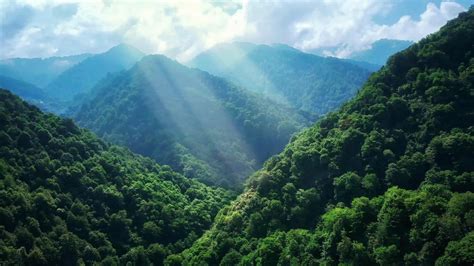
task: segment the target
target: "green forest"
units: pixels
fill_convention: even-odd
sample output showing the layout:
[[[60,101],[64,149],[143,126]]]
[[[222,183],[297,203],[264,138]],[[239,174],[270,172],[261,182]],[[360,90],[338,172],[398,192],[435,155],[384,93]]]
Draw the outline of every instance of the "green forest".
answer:
[[[209,184],[237,190],[241,188],[245,178],[260,167],[265,160],[282,150],[292,135],[300,130],[314,120],[315,116],[269,100],[226,81],[202,71],[186,67],[164,56],[151,55],[146,57],[131,69],[105,80],[98,85],[93,95],[88,97],[75,113],[74,118],[80,125],[92,130],[105,139],[115,143],[129,147],[132,151],[152,158],[162,164],[166,164],[187,176]]]
[[[27,104],[6,90],[0,90],[0,222],[0,260],[3,265],[68,265],[100,263],[106,265],[126,264],[130,262],[141,265],[151,263],[160,264],[166,256],[181,251],[189,246],[209,227],[218,211],[229,202],[234,195],[221,189],[211,188],[173,172],[170,167],[158,165],[150,159],[133,154],[127,149],[107,144],[88,131],[77,127],[71,119],[61,119],[56,116],[42,113],[38,108]]]
[[[283,152],[267,161],[262,169],[249,178],[245,192],[234,202],[219,213],[211,229],[182,254],[169,256],[166,260],[167,264],[202,265],[409,265],[472,265],[474,261],[474,165],[474,10],[470,10],[445,26],[438,32],[390,58],[386,66],[372,76],[355,98],[296,137]]]
[[[371,62],[320,56],[301,51],[286,44],[222,43],[213,46],[195,40],[182,24],[172,35],[178,35],[186,56],[197,54],[185,66],[178,50],[164,39],[155,47],[154,39],[138,39],[145,47],[172,48],[167,55],[146,53],[126,44],[119,44],[102,53],[43,58],[0,58],[0,265],[132,266],[183,265],[199,266],[400,265],[472,266],[474,260],[474,6],[455,13],[457,2],[443,2],[438,6],[430,2],[419,20],[430,18],[430,22],[449,21],[437,31],[423,36],[417,42],[383,39],[372,42],[373,48],[351,54],[384,63],[387,55],[397,50],[380,69]],[[132,39],[140,34],[138,25],[145,21],[161,34],[167,23],[157,26],[143,9],[143,19],[128,19],[125,26],[113,28],[113,33],[79,43],[95,51],[103,38],[110,44],[123,34]],[[83,14],[98,8],[105,18],[114,2],[103,2],[104,6],[41,6],[58,20],[62,17],[87,19],[75,30],[92,29],[90,17]],[[253,14],[244,12],[252,3],[246,1],[242,7],[212,1],[203,13],[211,26],[214,17],[232,13],[243,19]],[[34,21],[33,9],[9,8],[13,15],[0,24],[0,30],[20,25],[25,16]],[[276,7],[302,13],[315,3],[306,2],[290,8],[282,1]],[[307,28],[308,23],[291,24],[301,30],[291,38],[303,38],[313,33]],[[136,7],[129,3],[109,20],[114,22]],[[183,13],[192,22],[199,6],[197,2]],[[412,34],[420,26],[405,15],[398,22],[413,26]],[[432,15],[449,11],[460,15],[450,20]],[[63,25],[54,28],[54,32],[78,33]],[[159,14],[165,17],[180,9],[167,7]],[[39,45],[25,54],[55,49]],[[278,17],[279,25],[286,23],[289,17]],[[356,36],[360,45],[368,36]],[[344,43],[338,51],[354,47]],[[264,17],[265,26],[275,18]],[[391,28],[382,24],[378,33]],[[265,13],[268,2],[257,13]],[[259,24],[253,23],[256,38]],[[135,30],[125,31],[127,25]],[[211,34],[207,41],[217,37]]]

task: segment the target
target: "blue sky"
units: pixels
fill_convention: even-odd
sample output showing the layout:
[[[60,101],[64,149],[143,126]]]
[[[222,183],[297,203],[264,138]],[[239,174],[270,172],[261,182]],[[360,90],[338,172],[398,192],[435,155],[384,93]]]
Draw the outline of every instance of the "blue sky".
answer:
[[[67,55],[89,52],[95,53],[104,51],[117,44],[123,42],[133,45],[147,53],[161,53],[185,62],[198,53],[220,42],[245,41],[260,43],[284,43],[306,51],[321,50],[332,56],[347,57],[354,52],[370,48],[371,43],[384,38],[416,41],[433,32],[473,4],[474,0],[443,1],[439,0],[277,0],[270,1],[236,0],[223,1],[207,0],[163,0],[157,1],[137,0],[96,0],[0,0],[0,58],[23,57],[43,57]]]

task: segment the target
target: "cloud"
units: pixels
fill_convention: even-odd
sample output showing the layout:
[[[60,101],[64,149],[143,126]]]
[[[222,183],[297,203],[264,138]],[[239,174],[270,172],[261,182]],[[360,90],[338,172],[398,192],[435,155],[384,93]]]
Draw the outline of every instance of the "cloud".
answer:
[[[183,61],[218,43],[237,40],[261,43],[284,43],[308,51],[316,49],[326,49],[329,55],[344,57],[355,51],[366,49],[375,41],[383,38],[417,40],[436,30],[448,20],[466,8],[454,2],[429,3],[424,11],[419,17],[401,16],[397,22],[387,25],[374,22],[374,18],[398,7],[390,0],[342,0],[298,1],[280,0],[266,1],[234,0],[230,1],[210,0],[141,1],[123,0],[86,1],[68,0],[20,0],[14,1],[0,0],[1,20],[0,56],[4,58],[11,57],[45,57],[55,55],[67,55],[88,52],[96,53],[104,51],[121,42],[126,42],[148,53],[161,53]],[[409,3],[419,5],[422,1]]]
[[[11,5],[0,5],[1,10],[4,10],[0,14],[0,40],[3,39],[13,38],[18,33],[26,26],[27,26],[31,19],[33,13],[33,9],[29,6]]]

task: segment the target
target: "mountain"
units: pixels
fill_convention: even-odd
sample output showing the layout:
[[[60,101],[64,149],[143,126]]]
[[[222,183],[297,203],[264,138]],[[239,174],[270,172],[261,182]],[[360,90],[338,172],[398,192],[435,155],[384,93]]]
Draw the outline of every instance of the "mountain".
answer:
[[[10,91],[24,99],[28,101],[39,102],[44,101],[47,97],[44,91],[40,88],[39,88],[32,84],[19,80],[14,79],[9,77],[0,75],[0,88],[9,88]]]
[[[0,75],[30,83],[38,87],[43,88],[64,71],[84,60],[92,55],[89,54],[81,54],[79,55],[61,57],[39,58],[16,58],[0,60]]]
[[[352,64],[353,64],[360,67],[372,72],[378,71],[382,66],[383,65],[374,64],[363,61],[361,61],[350,59],[339,59]]]
[[[94,88],[95,97],[85,102],[74,117],[79,124],[92,130],[107,140],[129,147],[132,151],[153,158],[160,163],[171,165],[174,169],[208,184],[217,185],[235,189],[241,186],[245,177],[261,166],[262,162],[280,151],[288,142],[292,134],[300,130],[315,118],[309,115],[253,94],[222,79],[196,69],[191,69],[163,56],[154,55],[145,57],[131,69],[102,82],[98,87]]]
[[[88,131],[77,127],[70,119],[62,119],[54,115],[42,113],[39,109],[24,102],[6,90],[0,90],[0,260],[2,265],[129,265],[150,265],[161,265],[164,258],[189,246],[209,226],[217,212],[230,200],[230,194],[221,189],[211,188],[174,172],[167,166],[161,166],[146,158],[136,155],[125,149],[107,144]]]
[[[390,56],[400,51],[405,49],[414,43],[412,41],[398,40],[386,39],[382,39],[373,43],[369,49],[353,53],[350,57],[350,59],[367,62],[373,64],[381,66],[385,64]]]
[[[6,88],[13,93],[19,96],[24,100],[40,108],[41,110],[58,114],[62,114],[69,108],[67,103],[58,100],[50,97],[44,90],[32,84],[23,81],[0,75],[0,88]]]
[[[318,56],[304,53],[294,48],[284,45],[258,45],[247,43],[229,43],[227,44],[220,44],[196,56],[188,65],[207,71],[212,74],[223,77],[274,100],[286,103],[298,109],[320,115],[332,111],[354,95],[371,73],[363,68],[336,58],[325,58]]]
[[[354,98],[337,111],[328,115],[313,126],[295,137],[282,153],[267,161],[262,169],[251,177],[243,194],[216,216],[214,224],[191,248],[178,255],[169,256],[166,263],[188,265],[473,265],[474,258],[474,144],[474,9],[472,8],[433,34],[390,58],[387,65],[373,75]]]
[[[68,69],[56,78],[46,87],[46,91],[51,95],[62,100],[70,100],[75,96],[82,93],[87,93],[92,87],[109,73],[118,72],[129,68],[144,56],[142,52],[135,48],[124,44],[120,44],[101,54],[94,55],[88,58],[76,65]]]

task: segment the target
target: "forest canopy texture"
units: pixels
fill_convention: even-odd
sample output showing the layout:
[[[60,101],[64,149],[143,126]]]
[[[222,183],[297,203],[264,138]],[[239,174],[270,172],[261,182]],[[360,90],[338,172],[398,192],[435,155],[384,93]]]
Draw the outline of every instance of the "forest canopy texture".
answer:
[[[56,116],[42,113],[38,108],[27,104],[6,90],[0,90],[0,260],[2,265],[75,265],[80,262],[89,265],[98,262],[105,265],[154,263],[159,266],[167,255],[180,251],[187,247],[209,227],[215,215],[230,199],[230,194],[221,189],[211,188],[171,171],[170,167],[158,165],[151,160],[134,154],[123,148],[107,144],[88,131],[79,128],[69,119],[61,119]]]
[[[167,258],[167,263],[226,265],[374,265],[472,265],[474,261],[474,164],[474,92],[474,9],[470,9],[435,33],[390,58],[386,66],[372,76],[355,98],[346,104],[338,111],[330,114],[295,138],[282,153],[266,162],[264,168],[251,177],[245,192],[230,206],[225,208],[217,217],[211,230],[180,255],[173,255]]]

